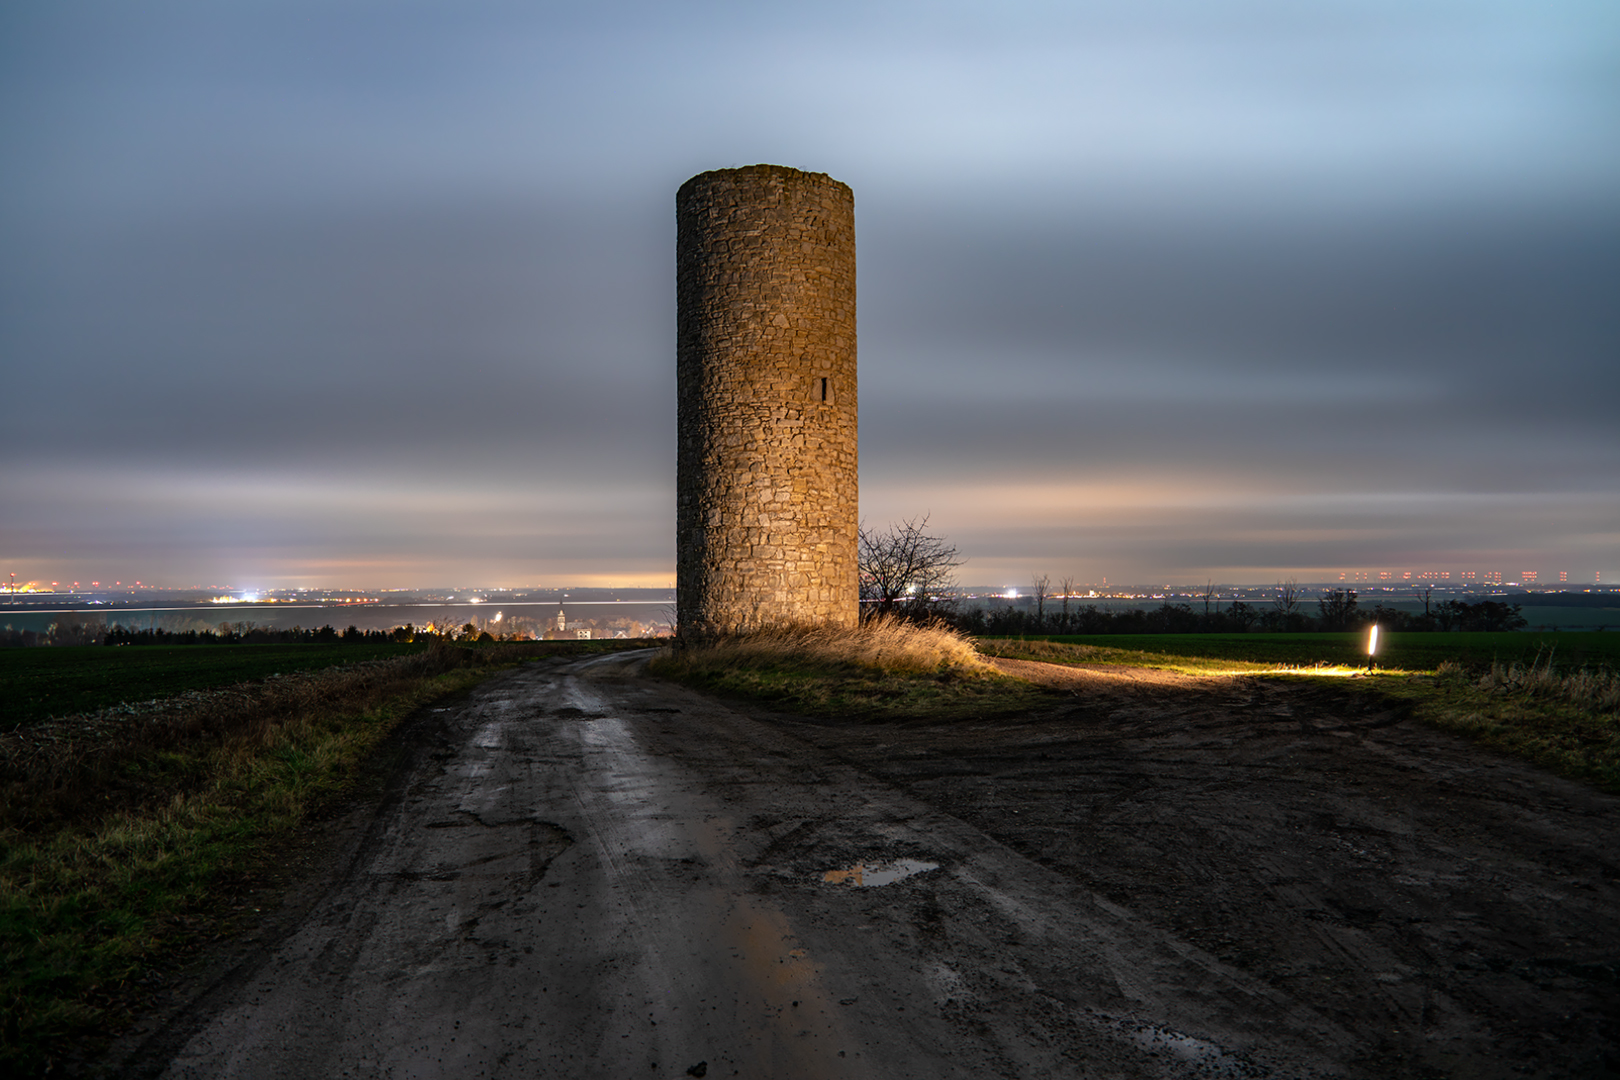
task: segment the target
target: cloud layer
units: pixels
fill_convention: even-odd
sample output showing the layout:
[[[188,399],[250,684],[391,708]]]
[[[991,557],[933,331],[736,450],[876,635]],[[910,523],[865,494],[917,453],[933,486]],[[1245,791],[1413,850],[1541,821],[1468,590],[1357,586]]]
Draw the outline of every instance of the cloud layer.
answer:
[[[875,522],[927,512],[969,555],[968,579],[1019,582],[1035,571],[1111,580],[1265,580],[1357,568],[1620,571],[1620,440],[1611,416],[1620,356],[1620,28],[1604,5],[1183,4],[853,5],[804,12],[747,5],[348,4],[14,4],[0,21],[0,337],[8,420],[0,429],[0,549],[20,576],[368,586],[669,581],[673,565],[673,191],[695,171],[767,160],[830,172],[855,187],[861,263],[862,514]]]

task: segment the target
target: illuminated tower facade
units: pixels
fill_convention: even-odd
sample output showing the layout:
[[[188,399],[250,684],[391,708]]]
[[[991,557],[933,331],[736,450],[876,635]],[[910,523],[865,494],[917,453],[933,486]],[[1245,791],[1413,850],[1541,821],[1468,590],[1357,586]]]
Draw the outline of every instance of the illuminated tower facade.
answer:
[[[677,502],[677,607],[682,633],[715,633],[790,622],[853,625],[858,622],[858,517],[856,283],[853,194],[848,186],[823,175],[768,164],[702,173],[685,182],[677,193],[678,411]]]

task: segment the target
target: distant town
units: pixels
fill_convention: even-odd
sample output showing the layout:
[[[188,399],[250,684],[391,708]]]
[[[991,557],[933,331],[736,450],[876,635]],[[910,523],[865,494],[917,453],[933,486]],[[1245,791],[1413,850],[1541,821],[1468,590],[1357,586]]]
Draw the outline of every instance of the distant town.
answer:
[[[661,637],[675,632],[674,588],[584,588],[260,589],[220,584],[165,587],[144,582],[0,581],[0,624],[6,629],[43,631],[67,612],[86,622],[176,632],[243,627],[383,630],[464,631],[469,627],[505,639],[599,639]],[[1620,584],[1604,584],[1597,573],[1590,584],[1571,583],[1568,571],[1500,571],[1344,571],[1327,581],[1286,583],[1296,598],[1310,601],[1340,590],[1356,591],[1366,603],[1421,611],[1426,604],[1454,598],[1507,598],[1523,607],[1532,629],[1620,626]],[[964,607],[1090,605],[1113,610],[1157,605],[1270,604],[1284,584],[1112,585],[1107,581],[1066,585],[1039,579],[1011,585],[963,585],[937,598]]]
[[[674,593],[672,589],[479,589],[469,588],[402,590],[323,589],[247,589],[216,584],[169,588],[140,583],[29,582],[0,597],[0,622],[6,629],[42,631],[64,613],[110,626],[178,632],[261,627],[277,629],[333,627],[337,629],[455,631],[459,637],[468,627],[505,639],[611,639],[667,636],[673,632]]]

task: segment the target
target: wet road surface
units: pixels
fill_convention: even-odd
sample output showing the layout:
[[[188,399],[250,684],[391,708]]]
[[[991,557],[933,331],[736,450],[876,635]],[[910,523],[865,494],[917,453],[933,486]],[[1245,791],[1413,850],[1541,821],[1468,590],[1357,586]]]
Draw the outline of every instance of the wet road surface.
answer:
[[[1098,716],[1051,717],[1028,729],[1016,759],[990,761],[1014,732],[898,726],[882,731],[773,721],[644,676],[644,654],[531,665],[495,679],[446,714],[439,748],[420,756],[400,797],[383,810],[346,876],[255,967],[174,1021],[182,1033],[164,1077],[943,1077],[956,1076],[1237,1077],[1594,1075],[1614,994],[1598,979],[1574,980],[1578,1044],[1538,1055],[1504,1043],[1489,1008],[1419,976],[1423,959],[1382,942],[1375,926],[1335,922],[1283,841],[1293,825],[1254,822],[1247,864],[1215,872],[1274,882],[1253,906],[1240,885],[1206,881],[1202,891],[1222,899],[1226,937],[1276,939],[1274,906],[1316,935],[1291,950],[1309,978],[1282,977],[1250,952],[1228,949],[1179,917],[1178,878],[1131,895],[1111,887],[1119,868],[1093,866],[1105,831],[1086,786],[1132,754],[1115,745],[1106,760],[1046,753]],[[1511,765],[1512,781],[1562,801],[1588,835],[1593,882],[1565,920],[1565,953],[1612,964],[1616,953],[1614,834],[1617,800]],[[1268,780],[1234,764],[1231,748],[1172,751],[1147,739],[1145,757],[1209,775],[1196,790],[1247,785],[1264,802]],[[1414,1011],[1371,1016],[1317,983],[1318,953],[1400,1000],[1416,992]],[[1558,904],[1528,863],[1473,923]],[[1411,868],[1370,866],[1320,846],[1346,870],[1395,878]],[[1061,792],[1003,798],[1033,771]],[[1184,805],[1195,837],[1194,801],[1170,798],[1152,816],[1172,824]],[[1435,736],[1437,770],[1469,751]],[[1118,717],[1149,704],[1119,700],[1102,710]],[[1570,842],[1539,825],[1541,847]],[[1389,745],[1356,751],[1387,759]]]

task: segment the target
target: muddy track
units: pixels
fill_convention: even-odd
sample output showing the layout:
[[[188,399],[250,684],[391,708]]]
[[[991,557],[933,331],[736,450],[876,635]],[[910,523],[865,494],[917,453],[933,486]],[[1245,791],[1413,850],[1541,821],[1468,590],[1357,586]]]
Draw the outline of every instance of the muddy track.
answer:
[[[1277,683],[1116,676],[1081,679],[1050,709],[1014,721],[886,724],[804,721],[709,698],[647,678],[633,655],[529,666],[492,681],[451,712],[324,893],[298,921],[154,1034],[127,1074],[178,1077],[689,1076],[1588,1077],[1620,1072],[1620,800],[1519,765],[1386,712],[1350,713],[1340,699]]]

